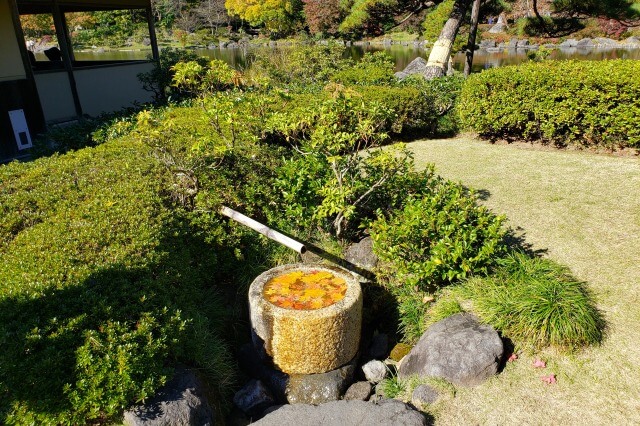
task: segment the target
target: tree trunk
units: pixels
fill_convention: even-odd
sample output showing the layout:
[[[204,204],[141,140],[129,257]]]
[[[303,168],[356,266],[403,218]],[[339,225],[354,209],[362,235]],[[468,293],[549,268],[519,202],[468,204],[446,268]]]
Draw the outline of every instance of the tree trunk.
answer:
[[[475,43],[479,19],[480,6],[481,0],[474,0],[472,7],[470,27],[469,37],[466,52],[466,60],[464,70],[464,76],[467,77],[470,75],[472,66],[475,47]]]
[[[540,14],[538,10],[537,4],[537,0],[533,0],[533,10],[536,17],[540,25],[542,30],[546,32],[546,27],[544,19]]]
[[[447,62],[451,52],[454,41],[465,14],[467,8],[472,0],[456,0],[452,11],[449,18],[443,27],[438,39],[434,45],[429,56],[427,66],[425,72],[425,78],[430,79],[444,76]]]

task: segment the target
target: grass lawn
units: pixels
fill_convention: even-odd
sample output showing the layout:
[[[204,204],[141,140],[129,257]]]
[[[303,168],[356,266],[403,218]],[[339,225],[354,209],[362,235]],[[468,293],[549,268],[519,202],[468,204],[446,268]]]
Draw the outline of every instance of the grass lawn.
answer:
[[[546,256],[570,267],[575,276],[589,283],[608,322],[608,335],[602,346],[588,349],[572,355],[561,355],[550,352],[536,355],[547,361],[547,369],[532,368],[534,356],[523,354],[514,362],[508,364],[502,374],[473,389],[459,389],[455,398],[444,401],[438,409],[436,424],[562,424],[567,425],[640,424],[640,159],[591,154],[584,152],[542,150],[524,146],[493,145],[468,138],[422,141],[410,144],[418,166],[434,163],[439,174],[477,190],[487,199],[483,202],[495,212],[507,214],[508,225],[517,230],[535,250],[543,250]],[[558,382],[547,386],[539,377],[555,372]]]

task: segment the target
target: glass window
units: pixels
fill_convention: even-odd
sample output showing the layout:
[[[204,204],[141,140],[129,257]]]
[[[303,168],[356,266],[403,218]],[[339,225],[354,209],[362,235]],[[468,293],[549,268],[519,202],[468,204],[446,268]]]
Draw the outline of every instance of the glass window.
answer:
[[[147,59],[152,53],[146,11],[139,9],[72,12],[64,13],[75,66],[81,66],[89,62],[105,62]]]

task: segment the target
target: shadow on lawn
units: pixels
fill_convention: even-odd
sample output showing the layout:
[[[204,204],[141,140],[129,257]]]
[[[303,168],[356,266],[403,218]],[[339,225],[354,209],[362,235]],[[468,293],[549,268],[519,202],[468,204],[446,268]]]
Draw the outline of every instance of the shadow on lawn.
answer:
[[[66,288],[48,291],[36,297],[21,296],[4,298],[0,304],[0,423],[10,423],[11,413],[28,410],[28,414],[45,415],[48,421],[68,423],[61,417],[72,408],[68,392],[64,390],[67,384],[74,390],[82,387],[78,373],[79,348],[89,346],[93,358],[90,363],[101,362],[103,366],[118,366],[117,362],[102,362],[106,355],[131,363],[122,367],[129,376],[97,384],[91,402],[104,401],[104,393],[118,394],[120,383],[131,380],[141,383],[153,376],[170,375],[172,366],[166,364],[168,352],[170,358],[188,363],[193,361],[194,351],[208,350],[214,344],[218,350],[227,346],[215,334],[215,330],[222,330],[229,317],[229,304],[222,301],[213,284],[219,284],[219,254],[224,250],[216,250],[202,240],[186,234],[175,236],[169,237],[156,250],[165,254],[159,262],[139,268],[116,266],[96,271],[80,283],[68,283]],[[184,331],[171,332],[171,317],[177,314],[191,322]],[[147,335],[136,335],[136,331],[147,315],[156,319]],[[125,326],[126,333],[114,336],[105,332],[117,322]],[[154,350],[147,347],[166,337],[168,350]],[[97,370],[100,377],[115,377],[117,373]],[[96,407],[83,406],[82,410],[96,413]],[[28,418],[21,414],[15,419],[19,422]],[[194,332],[202,341],[193,343]],[[198,334],[198,327],[208,329],[202,334]],[[35,418],[34,423],[40,423],[42,419]]]

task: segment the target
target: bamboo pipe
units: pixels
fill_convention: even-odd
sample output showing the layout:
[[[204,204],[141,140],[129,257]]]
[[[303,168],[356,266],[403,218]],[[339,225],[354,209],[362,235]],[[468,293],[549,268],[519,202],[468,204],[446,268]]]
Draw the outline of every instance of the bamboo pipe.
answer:
[[[301,254],[305,253],[307,249],[303,244],[272,229],[267,226],[256,221],[236,211],[225,206],[221,206],[220,213],[236,221],[281,244]]]

